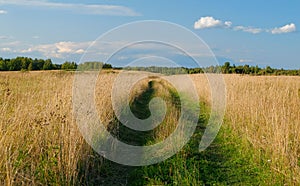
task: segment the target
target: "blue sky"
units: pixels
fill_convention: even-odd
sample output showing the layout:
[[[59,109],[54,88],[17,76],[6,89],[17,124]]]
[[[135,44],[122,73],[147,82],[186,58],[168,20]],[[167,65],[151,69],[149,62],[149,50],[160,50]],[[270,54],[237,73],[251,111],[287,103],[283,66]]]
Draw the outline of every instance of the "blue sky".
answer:
[[[160,20],[167,21],[181,25],[192,31],[206,42],[216,56],[220,64],[229,61],[237,65],[242,64],[258,65],[263,67],[269,65],[277,68],[300,69],[299,57],[300,45],[300,37],[298,27],[300,28],[300,1],[285,1],[281,0],[265,1],[254,0],[250,1],[240,1],[236,0],[220,1],[213,0],[207,1],[192,0],[182,1],[170,1],[154,0],[150,1],[116,0],[27,0],[0,0],[0,57],[9,58],[19,56],[25,56],[41,58],[50,58],[56,63],[61,63],[67,60],[78,61],[88,46],[102,34],[120,25],[134,21],[149,20]]]

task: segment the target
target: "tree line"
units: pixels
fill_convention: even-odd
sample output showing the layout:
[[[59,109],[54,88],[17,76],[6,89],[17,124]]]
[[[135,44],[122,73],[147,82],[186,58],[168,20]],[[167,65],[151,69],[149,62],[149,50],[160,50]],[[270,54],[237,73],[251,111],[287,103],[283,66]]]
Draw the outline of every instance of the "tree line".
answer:
[[[4,59],[0,57],[0,71],[27,71],[48,70],[74,70],[78,69],[85,70],[96,70],[102,68],[112,68],[111,64],[107,64],[100,62],[86,62],[79,65],[75,62],[71,62],[67,61],[62,64],[54,64],[51,59],[45,59],[47,60],[41,59],[36,59],[38,58],[33,59],[28,57],[18,57],[10,59]]]
[[[257,66],[241,65],[237,66],[235,65],[231,65],[230,62],[225,62],[225,64],[224,65],[219,67],[222,73],[227,74],[240,74],[259,75],[292,75],[299,76],[300,74],[300,69],[296,70],[286,70],[282,68],[280,69],[272,68],[269,66],[264,67],[266,68],[261,68],[256,65]],[[213,68],[209,67],[211,68],[206,69],[206,72],[212,70]]]
[[[26,57],[18,57],[10,59],[4,59],[0,57],[0,71],[26,71],[26,70],[30,71],[35,70],[58,70],[62,69],[67,70],[76,69],[78,65],[74,62],[70,62],[66,61],[65,63],[61,64],[53,64],[51,59],[45,59],[47,60],[41,59],[34,58],[36,59],[34,59]]]
[[[34,59],[27,57],[18,57],[11,59],[4,59],[0,57],[0,71],[16,71],[49,70],[98,70],[102,68],[107,69],[122,69],[127,70],[146,71],[164,74],[168,75],[177,74],[185,74],[208,73],[238,74],[259,75],[289,75],[300,76],[300,69],[296,70],[289,70],[272,68],[269,66],[262,68],[258,66],[240,65],[231,65],[230,62],[225,62],[224,65],[204,67],[200,68],[172,67],[159,67],[155,66],[147,67],[114,67],[110,64],[94,61],[96,62],[87,62],[79,64],[79,65],[75,62],[67,61],[61,64],[54,64],[51,59]]]
[[[213,73],[232,74],[253,75],[285,75],[300,76],[300,69],[296,70],[289,70],[272,68],[269,66],[264,67],[266,68],[262,68],[257,66],[241,65],[237,66],[235,65],[231,65],[229,61],[224,63],[226,64],[218,66],[212,66],[199,68],[195,68],[175,67],[177,68],[171,67],[158,67],[154,66],[146,67],[127,67],[123,69],[128,70],[145,71],[164,74],[168,75],[177,74],[188,74],[209,73]]]

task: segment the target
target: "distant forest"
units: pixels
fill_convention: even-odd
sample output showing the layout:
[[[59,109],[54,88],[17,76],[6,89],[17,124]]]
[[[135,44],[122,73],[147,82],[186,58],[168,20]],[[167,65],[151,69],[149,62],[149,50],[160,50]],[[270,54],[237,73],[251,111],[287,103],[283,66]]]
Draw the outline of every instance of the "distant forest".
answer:
[[[26,57],[19,57],[11,59],[4,59],[0,57],[0,71],[27,71],[48,70],[77,70],[75,69],[84,70],[96,70],[102,68],[112,68],[111,64],[107,64],[100,62],[87,62],[78,65],[76,62],[71,62],[67,61],[62,64],[53,64],[51,59],[45,59],[47,60],[41,59],[34,59]]]
[[[241,65],[237,66],[235,65],[231,65],[230,62],[225,62],[225,64],[221,66],[212,66],[200,68],[191,68],[179,67],[175,68],[161,67],[157,67],[153,66],[149,67],[126,67],[125,69],[131,70],[155,72],[165,74],[186,74],[207,73],[214,73],[233,74],[256,75],[283,75],[300,76],[300,69],[296,70],[289,70],[272,68],[269,66],[264,67],[266,68],[262,68],[257,66]]]
[[[34,59],[26,57],[19,57],[11,59],[4,59],[0,57],[0,71],[25,71],[48,70],[98,70],[102,68],[107,69],[120,69],[127,70],[146,71],[160,73],[169,75],[176,74],[185,74],[208,73],[238,74],[259,75],[287,75],[300,76],[300,69],[291,70],[279,69],[273,68],[269,66],[262,68],[257,66],[241,65],[231,65],[230,62],[225,62],[225,64],[221,66],[212,66],[200,68],[196,68],[176,67],[177,68],[169,67],[158,67],[154,66],[146,67],[124,67],[126,68],[118,67],[112,67],[112,65],[101,62],[86,62],[78,65],[76,62],[71,62],[67,61],[62,64],[54,64],[51,59]]]

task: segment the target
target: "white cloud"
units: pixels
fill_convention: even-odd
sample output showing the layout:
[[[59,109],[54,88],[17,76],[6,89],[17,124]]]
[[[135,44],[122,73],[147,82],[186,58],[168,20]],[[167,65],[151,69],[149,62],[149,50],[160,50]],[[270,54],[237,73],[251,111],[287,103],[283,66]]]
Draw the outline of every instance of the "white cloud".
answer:
[[[230,21],[225,21],[224,25],[227,27],[231,27],[232,26],[232,22]]]
[[[83,14],[107,15],[126,16],[139,16],[139,14],[133,10],[125,6],[109,5],[90,4],[92,5],[83,4],[61,3],[54,2],[51,2],[44,0],[0,0],[0,5],[3,4],[22,6],[39,7],[51,8],[58,9],[75,11],[75,12]]]
[[[82,54],[86,51],[83,49],[79,49],[74,52],[77,54]]]
[[[277,28],[269,29],[257,28],[249,26],[231,26],[234,24],[230,21],[224,21],[216,19],[210,16],[205,16],[207,17],[202,17],[197,21],[194,24],[194,29],[198,29],[217,28],[228,28],[232,29],[236,31],[240,31],[256,34],[264,32],[275,34],[289,33],[292,32],[296,31],[296,26],[294,23],[288,24],[284,26]]]
[[[7,48],[1,48],[1,51],[4,52],[11,52],[12,50],[11,49],[6,47]]]
[[[112,48],[121,48],[118,46],[123,46],[122,42],[117,42],[95,43],[91,41],[80,42],[62,41],[60,42],[47,44],[33,45],[26,44],[17,42],[16,44],[12,45],[11,49],[12,48],[14,49],[14,53],[18,54],[20,53],[26,55],[32,55],[32,54],[36,55],[40,55],[47,58],[53,58],[66,59],[75,55],[76,56],[81,55],[85,53],[87,48],[91,46],[93,46],[88,52],[90,53],[87,55],[92,57],[90,58],[94,58],[93,60],[100,58],[101,59],[107,57],[111,55],[111,52],[110,54]],[[3,44],[3,47],[7,45],[8,44]],[[1,42],[0,44],[0,48],[2,46]]]
[[[239,62],[242,63],[252,62],[254,60],[248,59],[240,59]]]
[[[9,13],[5,10],[0,10],[0,14],[6,14]]]
[[[34,46],[32,46],[26,49],[21,50],[20,52],[23,53],[31,53],[36,52],[40,53],[46,57],[49,58],[64,58],[69,55],[76,54],[83,54],[88,46],[90,46],[91,42],[71,42],[67,41],[69,42],[61,42],[50,44],[46,44]]]
[[[11,41],[9,42],[0,42],[0,47],[5,48],[7,47],[14,48],[20,47],[22,44],[20,41]]]
[[[260,33],[264,30],[260,28],[247,27],[241,26],[238,26],[234,27],[234,30],[240,31],[239,30],[250,33],[255,34],[256,34]]]
[[[115,59],[118,61],[133,59],[133,60],[141,58],[141,57],[158,55],[164,56],[166,55],[171,56],[184,55],[184,53],[176,53],[178,51],[165,45],[161,45],[152,43],[141,43],[132,45],[127,49],[119,51],[119,50],[128,45],[129,41],[122,41],[119,40],[106,42],[108,41],[98,42],[90,41],[78,42],[64,41],[53,43],[41,44],[35,45],[18,41],[10,42],[0,42],[0,51],[4,53],[13,56],[25,56],[41,58],[50,58],[57,62],[61,62],[65,60],[74,60],[80,63],[80,60],[87,61]],[[196,46],[195,50],[191,48],[191,53],[188,55],[195,57],[206,57],[211,55],[211,53],[200,52]],[[113,58],[112,56],[112,52],[117,52]],[[10,48],[8,49],[2,49],[4,48]]]
[[[56,43],[55,46],[57,50],[58,53],[69,53],[74,52],[74,43],[72,42],[58,42],[60,43]]]
[[[271,30],[272,35],[273,34],[277,34],[288,33],[296,31],[296,25],[293,23],[289,24],[288,24],[279,28],[275,28]]]
[[[221,20],[218,20],[210,16],[205,16],[207,17],[202,17],[197,21],[194,23],[194,28],[197,29],[203,29],[208,28],[221,27],[225,26],[230,27],[232,23],[230,21],[226,21],[224,24]]]

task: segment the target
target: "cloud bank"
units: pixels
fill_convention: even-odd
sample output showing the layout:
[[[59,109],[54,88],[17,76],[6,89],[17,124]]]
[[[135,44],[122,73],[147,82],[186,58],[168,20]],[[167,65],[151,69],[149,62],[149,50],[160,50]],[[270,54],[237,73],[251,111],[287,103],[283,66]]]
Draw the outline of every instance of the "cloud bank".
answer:
[[[281,34],[295,32],[296,30],[296,25],[293,23],[288,24],[278,28],[267,29],[251,27],[252,26],[240,26],[242,25],[236,26],[232,26],[232,22],[230,21],[223,21],[215,18],[211,16],[205,16],[207,17],[202,17],[194,23],[194,29],[199,29],[218,28],[228,28],[232,29],[236,31],[241,31],[250,33],[254,34],[258,34],[264,32],[270,33],[273,34]]]
[[[64,58],[64,56],[66,56],[74,54],[82,54],[85,52],[85,48],[86,48],[92,43],[90,42],[77,42],[63,41],[65,42],[60,42],[51,44],[47,44],[32,46],[28,47],[27,49],[19,50],[19,52],[24,54],[29,53],[37,52],[49,58]]]
[[[53,2],[38,0],[0,0],[0,5],[12,5],[21,6],[38,7],[42,7],[56,9],[68,10],[83,14],[105,15],[124,16],[139,16],[140,14],[129,8],[124,6],[110,5],[88,4],[90,5],[84,4],[62,3]]]

